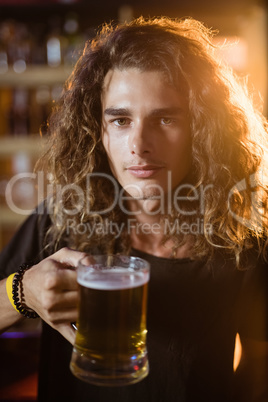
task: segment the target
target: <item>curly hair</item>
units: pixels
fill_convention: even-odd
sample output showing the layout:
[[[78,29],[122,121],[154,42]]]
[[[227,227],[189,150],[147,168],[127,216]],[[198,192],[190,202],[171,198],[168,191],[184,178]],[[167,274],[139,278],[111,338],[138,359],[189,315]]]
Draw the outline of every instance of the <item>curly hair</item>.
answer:
[[[47,169],[54,192],[50,195],[49,203],[52,225],[49,231],[51,242],[55,244],[66,235],[70,214],[75,225],[100,223],[107,219],[114,222],[126,222],[126,217],[117,204],[111,209],[115,194],[114,184],[105,176],[111,173],[101,140],[101,127],[102,123],[101,98],[104,79],[110,69],[137,68],[141,71],[161,71],[175,87],[179,84],[188,98],[192,141],[191,172],[187,178],[196,191],[206,189],[202,210],[194,214],[183,214],[183,220],[191,224],[199,218],[204,226],[209,225],[213,230],[198,233],[193,236],[192,258],[210,257],[216,247],[226,249],[234,256],[239,264],[239,256],[243,250],[251,247],[256,240],[262,241],[267,234],[267,151],[265,147],[267,140],[267,123],[261,113],[253,104],[244,81],[236,76],[230,67],[221,61],[212,40],[214,33],[199,22],[193,19],[172,20],[166,17],[147,19],[141,17],[131,22],[116,26],[106,24],[100,30],[95,39],[86,43],[84,50],[66,84],[60,100],[52,112],[49,121],[50,145],[42,160]],[[115,246],[121,252],[130,252],[129,234],[125,231],[117,242],[111,233],[99,232],[88,238],[87,234],[68,232],[69,245],[78,249],[91,249],[97,245],[105,252],[112,252]],[[169,231],[164,240],[172,238],[176,247],[184,243],[185,236]],[[181,216],[174,209],[168,218],[172,223]],[[193,207],[193,202],[185,202],[184,211]],[[185,196],[192,197],[190,189]],[[86,199],[87,208],[83,207]],[[106,210],[105,215],[99,212]]]

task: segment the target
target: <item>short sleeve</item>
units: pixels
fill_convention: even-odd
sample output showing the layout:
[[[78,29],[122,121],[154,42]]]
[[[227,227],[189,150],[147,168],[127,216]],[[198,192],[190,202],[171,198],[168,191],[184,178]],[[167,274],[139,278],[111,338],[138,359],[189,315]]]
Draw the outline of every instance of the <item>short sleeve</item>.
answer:
[[[51,223],[49,216],[45,210],[46,209],[37,208],[25,221],[16,233],[8,245],[0,252],[0,280],[6,277],[10,274],[18,270],[20,265],[25,262],[32,262],[36,263],[45,257],[44,250],[45,243],[44,241],[47,230]],[[43,213],[39,213],[41,209]]]

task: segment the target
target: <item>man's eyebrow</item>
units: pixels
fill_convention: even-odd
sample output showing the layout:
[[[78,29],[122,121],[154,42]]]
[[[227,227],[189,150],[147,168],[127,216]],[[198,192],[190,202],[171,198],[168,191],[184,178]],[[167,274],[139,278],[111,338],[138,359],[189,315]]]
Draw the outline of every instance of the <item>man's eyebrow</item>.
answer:
[[[151,115],[157,117],[166,116],[168,116],[173,115],[171,116],[177,115],[183,112],[183,109],[180,107],[170,107],[168,108],[161,108],[152,110]]]
[[[104,110],[104,114],[106,115],[113,116],[129,116],[131,114],[129,109],[123,108],[115,108],[111,107]]]
[[[170,116],[174,116],[182,113],[183,109],[180,107],[169,107],[165,108],[161,108],[153,109],[149,114],[153,117]],[[111,107],[104,110],[104,114],[106,115],[113,116],[128,116],[132,115],[130,110],[126,108],[121,108]]]

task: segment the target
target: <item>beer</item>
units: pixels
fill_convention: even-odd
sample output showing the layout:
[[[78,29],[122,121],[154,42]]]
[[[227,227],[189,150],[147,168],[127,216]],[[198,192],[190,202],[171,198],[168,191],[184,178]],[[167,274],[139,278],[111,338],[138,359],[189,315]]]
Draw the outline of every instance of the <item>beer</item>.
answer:
[[[78,276],[78,280],[80,296],[79,315],[77,326],[78,330],[76,336],[71,365],[72,372],[79,378],[98,385],[125,385],[137,382],[144,378],[148,373],[148,365],[146,343],[146,319],[147,293],[149,274],[148,270],[138,270],[134,268],[126,268],[118,266],[111,266],[85,272]]]

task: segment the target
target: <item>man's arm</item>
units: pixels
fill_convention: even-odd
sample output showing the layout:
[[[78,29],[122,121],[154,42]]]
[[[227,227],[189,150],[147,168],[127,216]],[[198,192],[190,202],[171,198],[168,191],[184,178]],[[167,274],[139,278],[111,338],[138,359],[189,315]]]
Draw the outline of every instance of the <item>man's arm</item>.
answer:
[[[60,332],[69,342],[74,343],[75,333],[70,323],[77,320],[77,314],[78,292],[76,278],[76,271],[72,268],[77,267],[79,261],[85,254],[81,252],[63,248],[25,272],[23,278],[23,290],[24,300],[27,307],[37,312],[41,318],[45,321],[52,327]],[[23,319],[22,315],[16,311],[9,301],[6,290],[6,280],[0,281],[0,330],[5,330],[12,325]]]
[[[1,310],[0,317],[0,332],[3,332],[13,325],[24,319],[24,317],[18,312],[17,312],[11,304],[8,297],[6,289],[6,279],[0,281],[0,312]]]

